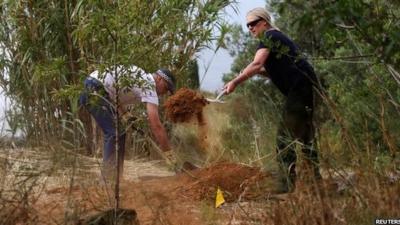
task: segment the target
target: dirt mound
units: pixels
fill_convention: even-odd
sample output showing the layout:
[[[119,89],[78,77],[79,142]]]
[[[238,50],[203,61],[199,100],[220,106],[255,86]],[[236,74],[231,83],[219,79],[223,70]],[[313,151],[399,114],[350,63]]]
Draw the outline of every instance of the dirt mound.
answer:
[[[150,178],[141,176],[137,179],[126,179],[122,180],[120,193],[121,207],[125,209],[134,209],[141,225],[164,224],[204,225],[198,202],[204,199],[212,204],[215,200],[215,195],[218,187],[222,190],[226,201],[233,202],[240,200],[253,200],[268,194],[269,190],[262,186],[269,177],[258,168],[232,163],[221,163],[208,167],[173,176],[155,177]],[[33,206],[38,215],[38,224],[61,224],[65,219],[65,210],[72,210],[66,207],[73,207],[73,212],[78,212],[76,219],[83,221],[89,221],[93,218],[97,219],[99,215],[111,208],[113,203],[112,186],[109,192],[105,186],[88,183],[75,186],[70,190],[65,185],[45,191],[43,196]],[[72,206],[66,204],[69,198]],[[167,221],[162,223],[159,221]],[[220,224],[227,224],[222,222]]]
[[[240,197],[244,199],[253,199],[264,195],[265,188],[261,188],[265,182],[265,178],[270,176],[266,173],[261,171],[260,168],[231,163],[220,163],[222,164],[217,164],[211,167],[195,171],[192,174],[196,179],[184,187],[182,191],[185,195],[197,200],[206,199],[214,199],[218,187],[224,192],[225,201],[230,202],[235,201]]]
[[[209,102],[199,93],[193,90],[186,88],[181,88],[172,96],[166,101],[164,105],[166,113],[167,118],[174,123],[188,122],[196,116],[198,121],[200,124],[204,123],[203,114],[203,109]]]

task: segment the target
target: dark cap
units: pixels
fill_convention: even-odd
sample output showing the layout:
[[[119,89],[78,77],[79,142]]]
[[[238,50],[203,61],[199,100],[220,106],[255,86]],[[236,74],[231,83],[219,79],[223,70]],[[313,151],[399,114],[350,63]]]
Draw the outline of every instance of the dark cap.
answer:
[[[157,70],[156,73],[160,76],[167,82],[169,91],[172,93],[176,92],[175,91],[175,85],[176,81],[174,76],[170,70],[162,68],[162,69]]]

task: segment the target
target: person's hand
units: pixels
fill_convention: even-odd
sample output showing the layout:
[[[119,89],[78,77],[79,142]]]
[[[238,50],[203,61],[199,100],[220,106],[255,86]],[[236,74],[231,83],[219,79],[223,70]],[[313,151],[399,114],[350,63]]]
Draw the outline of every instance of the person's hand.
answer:
[[[168,167],[172,170],[176,172],[179,170],[178,161],[176,154],[174,151],[174,150],[163,151],[163,156]]]
[[[178,161],[177,156],[174,150],[170,150],[163,152],[163,156],[167,163],[167,164],[176,165],[177,165]]]
[[[224,87],[223,91],[225,91],[225,94],[229,94],[234,91],[237,85],[236,84],[234,81],[235,80],[232,80],[230,81],[224,85]]]

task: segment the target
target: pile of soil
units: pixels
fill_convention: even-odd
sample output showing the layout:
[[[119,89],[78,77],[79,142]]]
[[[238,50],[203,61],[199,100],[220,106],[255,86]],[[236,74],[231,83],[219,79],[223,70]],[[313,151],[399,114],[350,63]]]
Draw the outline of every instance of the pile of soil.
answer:
[[[261,186],[270,176],[256,168],[234,163],[218,163],[207,168],[203,168],[174,176],[154,177],[140,177],[140,180],[124,179],[121,184],[121,208],[134,210],[141,225],[161,224],[159,221],[167,221],[163,224],[174,224],[205,225],[202,218],[199,201],[206,200],[212,203],[215,201],[216,191],[218,187],[222,190],[226,202],[234,202],[238,200],[255,200],[271,193],[269,189]],[[39,224],[59,224],[64,223],[67,208],[66,202],[70,199],[75,211],[81,220],[90,222],[94,219],[106,220],[111,198],[105,187],[100,185],[78,185],[71,190],[64,185],[44,192],[45,195],[32,205]],[[135,216],[134,213],[127,213],[128,219]],[[129,220],[133,222],[134,218]],[[99,211],[107,213],[99,213]],[[221,222],[220,224],[228,224]]]
[[[270,177],[270,175],[260,170],[260,168],[247,166],[233,163],[220,163],[210,167],[192,172],[192,176],[196,179],[190,183],[186,184],[182,191],[187,196],[195,200],[210,199],[215,199],[217,188],[223,191],[225,200],[228,202],[232,202],[238,200],[239,198],[246,199],[255,199],[265,195],[266,190],[265,189],[266,178]]]
[[[186,88],[181,88],[172,96],[166,101],[164,105],[167,117],[171,122],[176,123],[189,122],[196,116],[199,123],[200,124],[204,123],[203,113],[203,109],[208,103],[204,96],[197,92],[193,90]]]

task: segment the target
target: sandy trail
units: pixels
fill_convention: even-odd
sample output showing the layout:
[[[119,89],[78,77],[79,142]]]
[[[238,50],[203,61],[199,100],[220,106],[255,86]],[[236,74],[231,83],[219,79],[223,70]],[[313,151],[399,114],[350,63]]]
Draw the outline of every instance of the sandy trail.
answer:
[[[136,209],[140,224],[174,224],[197,225],[208,224],[209,210],[213,210],[213,222],[224,221],[229,218],[227,209],[232,206],[239,197],[244,201],[249,198],[254,199],[261,196],[261,191],[256,197],[254,189],[249,196],[247,187],[253,187],[268,176],[261,174],[259,169],[231,163],[222,163],[208,168],[200,169],[186,173],[175,174],[167,169],[160,161],[152,161],[137,160],[125,162],[125,176],[121,183],[120,196],[122,208]],[[93,179],[83,178],[77,179],[77,183],[70,189],[65,184],[48,186],[38,201],[34,204],[37,220],[42,224],[54,224],[61,223],[67,219],[72,220],[83,218],[103,210],[113,207],[113,187],[107,188],[98,184],[95,179],[99,171],[93,166],[87,175]],[[213,209],[214,200],[217,187],[223,189],[227,203],[224,209]]]

